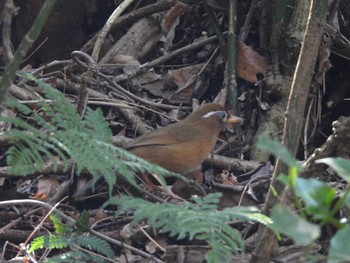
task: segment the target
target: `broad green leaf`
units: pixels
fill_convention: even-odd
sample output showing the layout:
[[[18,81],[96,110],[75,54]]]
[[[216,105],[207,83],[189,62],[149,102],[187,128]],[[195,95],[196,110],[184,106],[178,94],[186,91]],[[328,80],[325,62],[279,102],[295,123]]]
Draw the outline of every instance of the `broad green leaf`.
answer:
[[[345,228],[338,230],[331,240],[330,244],[329,255],[328,263],[333,263],[350,262],[350,244],[349,240],[350,234],[350,227],[348,224]]]
[[[338,157],[327,157],[329,158],[325,158],[317,160],[316,159],[316,163],[323,163],[328,165],[342,178],[349,183],[350,183],[350,160]]]
[[[349,209],[350,207],[350,193],[346,191],[345,190],[342,194],[342,195],[346,194],[346,195],[344,199],[344,203]]]
[[[288,175],[289,185],[293,188],[295,188],[297,182],[298,176],[298,172],[299,174],[298,168],[294,166],[293,166],[289,168]]]
[[[287,175],[282,173],[278,175],[277,180],[283,184],[287,186],[289,186],[289,179]]]
[[[293,239],[294,242],[298,245],[306,245],[310,244],[320,236],[320,226],[310,223],[302,218],[296,213],[289,208],[285,207],[280,204],[276,204],[272,209],[271,218],[273,222],[273,228],[277,231]]]
[[[275,157],[279,158],[286,164],[290,167],[297,167],[300,171],[301,167],[296,160],[291,154],[286,147],[285,147],[278,141],[265,138],[260,138],[257,143],[256,145],[259,149],[264,150],[274,155]]]
[[[334,199],[335,194],[335,190],[326,184],[313,178],[307,179],[302,178],[298,178],[295,190],[296,195],[304,200],[306,208],[306,211],[311,212],[316,219],[321,219],[326,218],[330,216],[331,205]]]

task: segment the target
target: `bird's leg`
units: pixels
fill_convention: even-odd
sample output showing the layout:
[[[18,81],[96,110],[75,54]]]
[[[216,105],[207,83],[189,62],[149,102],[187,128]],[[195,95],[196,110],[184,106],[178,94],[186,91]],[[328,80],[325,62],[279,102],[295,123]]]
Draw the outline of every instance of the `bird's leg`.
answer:
[[[173,192],[172,189],[173,186],[158,186],[158,188],[159,190],[167,193],[169,197],[174,199],[181,200],[186,200],[184,199],[178,195]]]
[[[184,199],[177,195],[171,190],[172,186],[170,186],[162,185],[162,183],[158,176],[155,174],[151,174],[161,185],[159,186],[155,185],[152,181],[148,174],[144,174],[143,176],[146,183],[150,190],[151,191],[161,191],[167,193],[169,197],[180,200],[184,200]]]
[[[143,174],[143,176],[144,180],[150,191],[155,191],[157,188],[157,186],[153,183],[151,178],[150,178],[148,174]]]

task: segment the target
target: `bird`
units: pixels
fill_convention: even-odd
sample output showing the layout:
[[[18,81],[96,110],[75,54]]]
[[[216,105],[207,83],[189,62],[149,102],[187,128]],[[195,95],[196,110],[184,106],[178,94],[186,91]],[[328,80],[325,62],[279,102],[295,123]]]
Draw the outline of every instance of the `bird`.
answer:
[[[170,171],[184,176],[191,180],[201,183],[203,176],[201,172],[201,166],[203,162],[209,155],[215,145],[220,132],[225,128],[228,123],[237,123],[242,122],[241,118],[229,114],[222,105],[214,103],[210,103],[202,105],[184,119],[170,125],[153,130],[135,139],[125,147],[131,153],[149,162],[160,166]],[[147,174],[142,175],[151,191],[160,188],[155,186]],[[74,196],[82,196],[92,183],[88,183]],[[176,188],[180,191],[186,187],[178,179],[175,183]],[[177,199],[177,195],[173,193],[170,189],[167,189],[169,196]]]
[[[135,155],[142,158],[151,163],[156,164],[172,172],[180,174],[184,176],[191,174],[199,174],[195,171],[200,171],[203,161],[207,158],[214,147],[220,132],[225,128],[228,123],[235,123],[242,122],[241,118],[229,114],[222,105],[213,103],[204,104],[184,119],[176,123],[156,129],[133,140],[126,148],[130,152]],[[152,190],[151,180],[144,176],[146,182]]]

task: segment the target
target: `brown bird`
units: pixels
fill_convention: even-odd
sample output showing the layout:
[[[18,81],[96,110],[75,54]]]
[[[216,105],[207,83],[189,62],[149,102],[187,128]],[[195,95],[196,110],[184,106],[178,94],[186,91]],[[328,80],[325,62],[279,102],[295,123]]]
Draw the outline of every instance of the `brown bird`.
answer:
[[[170,171],[181,174],[189,179],[193,179],[200,183],[202,179],[201,165],[215,146],[220,131],[226,127],[227,123],[235,123],[243,121],[238,117],[232,116],[219,104],[212,103],[203,105],[187,117],[179,122],[152,131],[139,137],[130,143],[126,148],[132,153],[150,162],[158,165]],[[145,181],[151,189],[155,189],[156,187],[147,175],[144,175]],[[82,195],[88,188],[87,184],[76,196]],[[170,190],[169,195],[175,196]],[[184,185],[178,184],[178,189]]]
[[[127,148],[130,152],[150,162],[158,165],[170,171],[184,175],[191,174],[196,170],[200,171],[202,162],[206,159],[215,146],[220,131],[224,129],[227,123],[235,123],[243,121],[238,117],[232,116],[219,104],[212,103],[210,104],[204,104],[186,118],[174,124],[154,130],[147,134],[140,136],[128,145]],[[149,179],[145,177],[147,184],[151,183]]]

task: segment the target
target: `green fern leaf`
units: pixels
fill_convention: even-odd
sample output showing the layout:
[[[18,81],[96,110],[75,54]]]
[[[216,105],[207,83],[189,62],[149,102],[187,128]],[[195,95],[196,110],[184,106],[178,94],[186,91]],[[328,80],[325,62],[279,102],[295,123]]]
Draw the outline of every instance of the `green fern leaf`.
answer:
[[[46,241],[48,245],[47,248],[54,249],[60,249],[68,247],[72,244],[72,240],[66,237],[62,236],[54,235],[50,235],[49,237],[45,236]]]
[[[114,258],[115,256],[114,252],[111,247],[106,241],[94,236],[82,235],[77,238],[77,242],[80,246],[97,252],[109,258]]]
[[[91,129],[92,134],[98,134],[100,139],[104,139],[106,143],[107,142],[111,143],[112,133],[107,122],[104,119],[104,117],[101,109],[99,107],[98,109],[94,111],[90,108],[86,108],[86,113],[84,117],[84,122],[87,129]]]
[[[88,211],[84,210],[76,221],[75,224],[77,231],[78,234],[85,233],[89,231],[90,230],[89,225],[89,223],[90,215]]]
[[[44,240],[45,242],[44,238],[46,237],[42,236],[40,236],[36,238],[30,243],[30,246],[29,253],[31,253],[36,250],[39,249],[45,248],[44,247]]]
[[[18,101],[11,97],[7,97],[7,101],[6,103],[9,107],[14,108],[15,108],[21,113],[24,115],[28,115],[32,113],[32,109],[30,109],[27,105],[19,103]]]
[[[50,219],[53,223],[55,228],[55,232],[60,235],[67,234],[71,233],[73,229],[72,228],[71,226],[65,226],[58,217],[52,214],[50,215]]]
[[[187,237],[191,239],[195,238],[206,241],[210,245],[211,250],[206,256],[208,262],[229,262],[233,254],[244,251],[244,242],[239,232],[228,225],[232,220],[257,221],[267,224],[271,223],[270,219],[258,213],[256,208],[252,207],[238,207],[226,209],[221,212],[211,208],[216,205],[219,200],[220,194],[210,194],[203,199],[195,198],[196,204],[187,203],[182,207],[172,204],[154,204],[141,199],[125,197],[120,199],[112,199],[105,205],[118,205],[120,214],[121,213],[130,209],[134,210],[133,223],[135,224],[140,221],[146,219],[154,228],[158,228],[163,232],[168,232],[170,236],[176,236],[180,239]]]
[[[8,104],[24,115],[28,116],[29,121],[18,118],[0,117],[0,119],[11,123],[18,129],[13,129],[5,133],[12,139],[13,143],[7,153],[7,162],[13,174],[25,175],[40,171],[44,168],[44,157],[48,157],[57,169],[57,155],[63,163],[65,170],[69,167],[69,158],[76,162],[77,171],[78,175],[85,169],[96,178],[102,174],[105,178],[111,195],[113,185],[116,183],[117,177],[122,177],[131,184],[137,186],[134,172],[157,174],[161,182],[165,185],[164,177],[169,176],[181,177],[162,168],[135,156],[125,150],[114,146],[111,139],[111,132],[101,110],[94,111],[88,108],[84,117],[78,116],[75,106],[65,98],[62,93],[54,89],[50,85],[27,74],[21,74],[21,76],[37,84],[44,93],[44,97],[48,99],[39,102],[40,108],[34,112],[26,106],[19,103],[12,99],[8,100]]]
[[[70,246],[72,242],[67,238],[63,236],[51,235],[49,236],[44,236],[38,237],[33,240],[30,245],[30,250],[29,248],[30,253],[38,249],[45,248],[53,249],[55,248],[60,249],[65,248]]]

